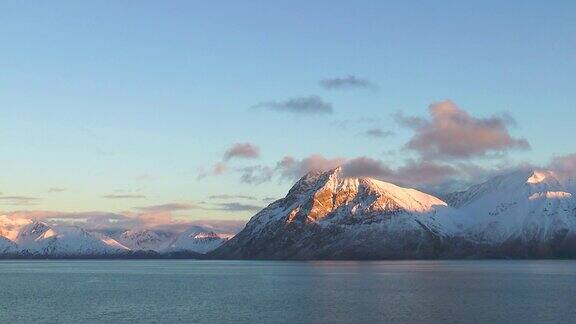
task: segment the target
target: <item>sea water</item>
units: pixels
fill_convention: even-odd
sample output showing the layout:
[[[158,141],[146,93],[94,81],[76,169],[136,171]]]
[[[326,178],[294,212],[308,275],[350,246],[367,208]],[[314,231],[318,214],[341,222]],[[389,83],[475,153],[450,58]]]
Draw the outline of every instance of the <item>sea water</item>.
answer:
[[[29,322],[55,322],[84,323],[107,322],[121,323],[160,322],[214,322],[311,323],[450,322],[454,323],[503,322],[576,322],[576,261],[426,261],[336,262],[218,261],[170,260],[91,261],[0,261],[0,323]]]

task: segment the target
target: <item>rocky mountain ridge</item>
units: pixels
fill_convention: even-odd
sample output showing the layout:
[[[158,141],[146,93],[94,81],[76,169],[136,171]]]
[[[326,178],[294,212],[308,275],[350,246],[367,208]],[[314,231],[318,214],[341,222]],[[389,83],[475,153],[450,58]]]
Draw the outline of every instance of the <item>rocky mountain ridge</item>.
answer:
[[[286,197],[275,202],[254,216],[240,233],[212,253],[215,258],[286,259],[383,259],[476,258],[495,257],[528,258],[576,257],[576,204],[573,196],[552,172],[544,170],[519,171],[495,177],[465,191],[448,195],[446,201],[413,189],[407,189],[369,178],[346,178],[340,167],[324,173],[311,172],[295,184]]]

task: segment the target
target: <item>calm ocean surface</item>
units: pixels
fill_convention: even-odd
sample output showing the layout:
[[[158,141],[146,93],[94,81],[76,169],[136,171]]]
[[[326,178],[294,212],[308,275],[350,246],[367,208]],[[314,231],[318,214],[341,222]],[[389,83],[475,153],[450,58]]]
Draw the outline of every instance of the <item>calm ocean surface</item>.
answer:
[[[375,262],[298,262],[153,260],[131,261],[0,261],[0,323],[25,322],[70,322],[83,323],[106,322],[293,322],[458,322],[576,322],[576,261],[397,261]]]

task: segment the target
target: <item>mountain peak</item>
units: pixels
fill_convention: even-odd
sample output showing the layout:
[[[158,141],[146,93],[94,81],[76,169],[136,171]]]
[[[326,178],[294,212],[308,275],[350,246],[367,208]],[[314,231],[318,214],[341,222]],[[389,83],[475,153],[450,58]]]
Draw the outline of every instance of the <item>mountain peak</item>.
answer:
[[[526,183],[533,184],[546,183],[550,183],[559,184],[559,183],[558,179],[554,173],[554,172],[546,170],[534,170],[530,172],[531,174],[529,178],[527,179]]]
[[[163,247],[168,244],[167,239],[159,236],[156,232],[146,229],[131,229],[123,232],[117,239],[119,243],[133,250],[155,250]]]
[[[330,255],[337,252],[341,258],[350,257],[359,253],[372,258],[391,257],[396,254],[405,252],[409,255],[426,255],[434,253],[433,249],[420,250],[419,246],[433,246],[429,243],[440,239],[452,224],[444,221],[439,212],[447,208],[446,203],[435,197],[413,189],[403,188],[396,185],[365,177],[356,178],[343,176],[342,168],[335,168],[325,172],[311,172],[304,176],[294,185],[285,198],[281,199],[262,210],[251,219],[244,229],[214,254],[230,257],[253,257],[272,256],[276,258],[307,258],[313,255]]]
[[[38,221],[33,221],[23,227],[18,234],[16,241],[20,243],[23,242],[28,242],[37,240],[48,232],[53,230],[50,226],[44,222]]]
[[[529,185],[546,185],[555,187],[560,186],[560,182],[554,172],[549,170],[541,169],[529,169],[525,170],[520,170],[511,172],[497,176],[487,181],[487,183],[497,184],[501,185],[506,184],[514,186]]]
[[[366,208],[376,211],[404,211],[409,212],[424,213],[432,211],[436,206],[446,206],[446,203],[437,198],[416,190],[402,187],[389,183],[367,177],[345,177],[340,167],[326,172],[321,176],[318,185],[312,195],[312,208],[309,217],[315,219],[325,216],[326,213],[331,212],[343,206],[358,206],[355,208]]]
[[[221,245],[229,239],[229,235],[218,234],[199,226],[193,226],[178,236],[171,244],[169,248],[174,251],[188,250],[200,253],[206,253],[215,249]]]
[[[267,217],[269,212],[281,209],[281,213],[275,213],[278,217],[282,217],[284,223],[331,222],[352,221],[357,222],[364,221],[362,215],[371,214],[370,218],[376,215],[388,215],[406,213],[426,214],[447,206],[445,202],[435,197],[413,189],[403,188],[393,184],[366,177],[358,178],[344,176],[342,168],[338,167],[325,172],[313,171],[301,178],[290,190],[286,197],[271,205],[255,216],[250,222],[264,224],[278,219],[274,217]],[[347,216],[342,219],[342,215],[346,215],[352,213],[352,220]]]
[[[525,170],[519,170],[495,176],[480,184],[475,185],[464,191],[448,194],[446,198],[453,207],[460,207],[467,205],[484,197],[493,197],[489,200],[515,200],[522,197],[526,199],[538,193],[555,192],[559,192],[566,191],[557,177],[552,171],[541,169],[529,169]]]
[[[315,189],[330,180],[335,181],[342,176],[342,171],[341,167],[337,167],[328,171],[316,170],[312,170],[307,173],[301,178],[296,182],[290,190],[288,194],[300,193],[304,193]]]

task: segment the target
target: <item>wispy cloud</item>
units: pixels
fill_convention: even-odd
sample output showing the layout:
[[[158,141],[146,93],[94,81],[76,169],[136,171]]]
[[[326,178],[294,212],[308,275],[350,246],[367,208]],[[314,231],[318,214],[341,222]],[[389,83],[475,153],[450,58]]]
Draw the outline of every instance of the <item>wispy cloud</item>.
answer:
[[[340,120],[332,122],[331,125],[340,129],[343,128],[347,128],[351,126],[355,126],[360,125],[364,126],[365,125],[373,124],[381,122],[381,119],[375,116],[372,116],[368,117],[362,117],[347,119]]]
[[[345,177],[369,177],[405,186],[429,190],[448,187],[460,189],[470,184],[471,179],[483,179],[489,172],[474,164],[460,162],[456,163],[431,161],[419,159],[407,159],[402,164],[392,167],[382,160],[364,156],[348,159],[340,157],[332,158],[326,157],[320,154],[313,154],[307,157],[299,159],[288,156],[277,162],[275,167],[259,166],[250,168],[249,181],[247,175],[242,173],[241,182],[255,185],[270,181],[275,178],[293,181],[312,171],[327,171],[341,166]],[[262,202],[269,202],[274,198],[267,198]]]
[[[221,162],[218,162],[213,165],[209,171],[206,170],[202,168],[199,169],[197,175],[197,179],[202,179],[208,176],[215,176],[223,174],[228,169],[225,163]]]
[[[271,181],[276,176],[287,179],[297,179],[312,170],[319,170],[326,171],[342,164],[346,160],[342,158],[328,159],[321,155],[315,154],[300,160],[298,160],[290,156],[286,156],[281,160],[277,162],[275,166],[255,165],[236,169],[240,174],[240,181],[247,184],[256,185]]]
[[[139,207],[135,207],[135,209],[144,212],[152,213],[163,212],[172,212],[181,210],[202,209],[202,207],[194,204],[182,203],[169,203],[165,204]]]
[[[232,202],[228,203],[223,203],[217,204],[216,210],[219,210],[233,212],[239,212],[244,211],[255,212],[259,211],[263,208],[262,207],[257,205],[240,203],[236,202]]]
[[[56,187],[52,187],[47,190],[48,193],[56,193],[63,192],[67,190],[66,188]]]
[[[319,154],[313,154],[300,160],[287,156],[277,163],[277,168],[283,178],[290,178],[295,179],[299,178],[313,170],[322,171],[326,171],[337,167],[345,163],[346,159],[341,157],[333,158],[327,158]]]
[[[297,114],[329,114],[333,112],[332,104],[324,101],[321,97],[314,95],[309,96],[290,98],[283,101],[270,101],[262,102],[253,106],[253,108],[258,108],[276,111],[287,112]]]
[[[37,203],[40,199],[35,197],[23,196],[0,196],[0,204],[9,205],[15,205],[24,206],[33,205]]]
[[[108,199],[142,199],[147,197],[145,195],[135,194],[108,194],[101,197]]]
[[[259,148],[254,145],[250,143],[237,143],[225,151],[223,159],[225,161],[235,158],[251,159],[258,158],[260,154]]]
[[[275,169],[267,166],[258,165],[252,166],[240,168],[238,170],[241,174],[240,181],[247,184],[260,184],[271,180],[275,173]]]
[[[257,200],[257,198],[253,196],[247,195],[242,195],[238,194],[234,195],[226,194],[220,194],[216,195],[212,195],[207,198],[215,200],[220,199],[224,200],[237,199],[256,200]]]
[[[203,219],[190,220],[176,219],[170,213],[150,214],[128,213],[122,214],[98,211],[82,212],[34,211],[17,211],[5,213],[0,216],[0,222],[3,218],[11,220],[41,220],[54,225],[66,225],[79,226],[90,231],[114,231],[138,228],[143,228],[181,232],[193,226],[199,226],[216,232],[227,233],[236,233],[240,231],[247,221],[241,220]],[[27,222],[20,222],[21,225]]]
[[[319,81],[320,86],[326,89],[333,89],[337,90],[350,89],[377,89],[377,85],[366,79],[358,77],[354,75],[346,75],[348,76],[341,77],[329,78]]]
[[[343,164],[343,171],[345,176],[350,177],[366,177],[379,178],[390,177],[393,173],[393,171],[381,161],[372,158],[366,157],[360,157],[353,159],[349,160]]]
[[[394,134],[393,132],[388,130],[384,130],[380,128],[373,128],[365,131],[363,134],[368,137],[377,138],[385,138],[393,135]]]
[[[230,160],[237,159],[257,159],[260,155],[260,149],[256,145],[249,143],[236,143],[229,147],[225,152],[222,158],[222,161],[215,163],[209,171],[203,168],[199,168],[197,175],[197,179],[202,179],[208,176],[215,176],[223,174],[229,169],[228,166]]]
[[[135,177],[134,178],[135,180],[140,181],[148,181],[153,180],[156,178],[152,175],[148,174],[142,174]]]
[[[218,175],[223,174],[226,170],[227,168],[225,164],[221,162],[214,164],[213,168],[212,166],[212,171],[214,175]]]
[[[337,157],[326,157],[321,154],[313,154],[300,159],[287,155],[275,164],[267,165],[261,164],[232,169],[240,174],[240,182],[255,185],[270,181],[275,178],[297,180],[311,170],[326,171],[341,165],[347,176],[362,177],[371,177],[403,185],[422,188],[442,187],[447,188],[446,183],[453,187],[459,184],[469,184],[471,179],[487,176],[490,172],[479,166],[474,159],[487,156],[491,157],[502,156],[509,151],[515,149],[530,149],[527,139],[513,137],[509,130],[515,123],[511,117],[504,114],[487,118],[474,117],[450,101],[443,101],[430,105],[428,117],[408,116],[397,114],[396,119],[401,126],[411,129],[415,134],[402,146],[418,154],[408,159],[390,164],[379,159],[363,156],[353,158]],[[374,126],[363,131],[362,135],[377,138],[391,136],[393,132]],[[374,122],[375,118],[346,119],[341,126],[353,123],[366,125]],[[565,157],[555,160],[556,165],[571,170],[572,157]]]
[[[555,156],[547,167],[554,171],[562,178],[567,178],[565,179],[571,178],[576,181],[576,153],[560,156]]]

